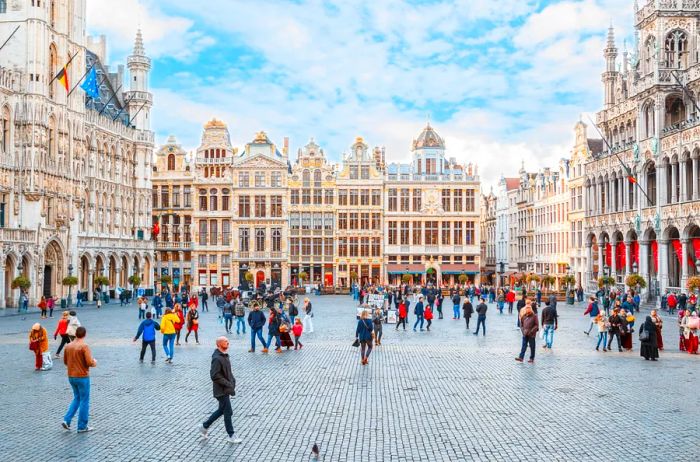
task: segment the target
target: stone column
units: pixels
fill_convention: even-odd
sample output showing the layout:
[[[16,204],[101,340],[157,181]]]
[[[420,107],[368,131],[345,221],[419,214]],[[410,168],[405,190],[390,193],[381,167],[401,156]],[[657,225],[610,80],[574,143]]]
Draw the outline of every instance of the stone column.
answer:
[[[657,169],[656,181],[657,185],[657,196],[656,198],[657,204],[662,205],[666,204],[667,200],[667,186],[666,188],[667,180],[667,176],[666,172],[667,170],[667,166],[662,164]]]
[[[633,257],[632,253],[631,244],[634,242],[626,241],[625,242],[625,275],[633,274],[632,273],[632,261]],[[638,270],[639,272],[639,267]]]
[[[0,260],[0,308],[6,308],[5,277],[5,272],[6,258],[4,255]]]
[[[665,291],[669,284],[668,277],[668,254],[670,242],[666,239],[667,240],[658,240],[658,269],[659,287],[661,294]]]
[[[617,247],[616,242],[612,243],[611,244],[611,270],[610,275],[616,280],[617,280],[616,275],[617,277],[617,268],[616,255],[617,251],[616,247]]]
[[[692,200],[698,200],[699,196],[698,191],[698,159],[694,157],[692,160]]]
[[[639,260],[639,273],[647,282],[647,288],[642,290],[642,294],[647,296],[650,289],[651,284],[650,277],[650,271],[648,265],[649,245],[649,241],[639,241],[640,251]]]
[[[629,181],[624,179],[623,178],[622,187],[622,210],[626,210],[630,209],[629,198],[629,189],[628,189],[631,185]]]
[[[671,202],[674,203],[678,202],[678,199],[676,191],[677,185],[677,180],[678,164],[672,164],[671,167]]]
[[[598,248],[598,277],[603,276],[604,274],[603,267],[604,269],[604,244],[599,243]]]
[[[680,283],[682,289],[686,287],[687,280],[689,276],[688,257],[688,246],[690,243],[690,239],[681,239],[682,250],[681,271],[681,276]]]
[[[88,285],[87,289],[88,293],[88,300],[90,301],[94,301],[94,287],[95,269],[91,267],[89,268],[88,269]]]
[[[115,268],[115,280],[114,285],[115,287],[120,286],[121,286],[121,275],[122,267],[118,265],[116,265]]]
[[[678,180],[680,184],[680,196],[679,200],[684,201],[688,200],[687,191],[688,193],[686,177],[686,173],[687,161],[684,161],[680,163],[679,173],[678,176]]]
[[[588,243],[586,245],[586,263],[585,280],[580,282],[582,286],[586,287],[588,283],[593,277],[593,263],[592,244]]]

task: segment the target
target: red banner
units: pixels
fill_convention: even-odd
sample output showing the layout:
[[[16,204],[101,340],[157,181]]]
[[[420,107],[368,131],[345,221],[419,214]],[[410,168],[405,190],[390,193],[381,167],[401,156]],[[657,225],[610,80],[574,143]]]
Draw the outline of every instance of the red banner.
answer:
[[[623,241],[616,244],[616,268],[617,272],[623,272],[626,267],[626,247]]]
[[[654,269],[655,274],[658,274],[658,244],[656,240],[652,240],[650,244],[653,259]]]
[[[700,259],[700,238],[694,238],[690,241],[692,241],[693,251],[693,255],[694,255],[696,259]]]
[[[679,239],[672,239],[670,242],[680,263],[682,263],[682,245]]]
[[[611,245],[610,243],[606,243],[604,252],[605,264],[606,266],[611,267],[612,262],[611,253]]]

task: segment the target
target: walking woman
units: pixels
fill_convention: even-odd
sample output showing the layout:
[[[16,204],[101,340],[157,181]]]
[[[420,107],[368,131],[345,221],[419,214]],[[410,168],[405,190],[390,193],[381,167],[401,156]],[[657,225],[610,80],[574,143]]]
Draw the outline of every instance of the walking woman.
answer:
[[[46,316],[47,312],[47,303],[46,299],[43,295],[37,305],[37,306],[41,311],[40,319],[44,319],[48,316]]]
[[[187,328],[188,332],[185,338],[185,343],[189,342],[188,341],[189,336],[193,331],[195,338],[196,344],[199,344],[198,336],[199,314],[196,305],[192,303],[189,307],[187,315]]]
[[[464,318],[466,322],[466,328],[469,329],[470,318],[474,312],[473,306],[469,299],[465,297],[465,300],[462,307],[463,313]]]
[[[49,370],[52,366],[50,354],[46,354],[49,349],[48,335],[46,329],[36,322],[32,327],[29,334],[29,349],[35,353],[35,371],[44,370]]]
[[[58,323],[56,329],[54,333],[54,339],[56,340],[58,335],[60,335],[62,340],[60,345],[55,355],[56,358],[60,358],[61,352],[66,344],[70,343],[70,338],[67,333],[68,326],[69,320],[69,311],[64,311],[61,318]]]
[[[268,324],[268,331],[267,348],[271,347],[271,342],[273,338],[276,340],[276,345],[275,352],[280,353],[282,352],[281,347],[281,342],[279,329],[281,321],[277,312],[274,308],[270,310],[270,314]]]
[[[174,343],[176,332],[175,324],[179,322],[181,318],[173,312],[170,308],[166,308],[165,313],[161,320],[161,328],[160,330],[163,335],[163,347],[166,357],[166,363],[172,364],[172,359],[174,355]]]
[[[398,306],[398,321],[396,326],[396,330],[398,330],[400,325],[403,325],[403,330],[406,331],[407,313],[407,309],[406,302],[404,298],[402,298]]]
[[[303,309],[305,314],[303,320],[303,324],[304,330],[308,333],[313,333],[314,329],[313,328],[313,324],[312,320],[313,316],[312,309],[312,305],[308,297],[304,299],[304,304]],[[268,345],[269,347],[269,342]]]
[[[656,337],[658,350],[663,350],[663,341],[662,334],[663,322],[662,318],[658,315],[656,310],[652,310],[651,313],[652,322],[654,323],[656,332]]]
[[[377,346],[381,345],[381,341],[383,332],[383,326],[384,318],[382,310],[378,308],[375,311],[372,320],[376,342]]]
[[[656,361],[659,356],[657,341],[657,334],[656,327],[651,316],[647,316],[645,321],[639,330],[639,336],[641,344],[640,351],[640,356],[644,357],[645,360],[649,360]]]
[[[698,323],[698,316],[694,311],[691,316],[690,310],[686,309],[680,323],[680,327],[682,331],[681,336],[681,351],[686,351],[690,354],[698,354],[698,339],[697,335]]]
[[[427,322],[427,331],[430,331],[430,327],[434,316],[430,305],[428,303],[425,308],[423,316]]]
[[[629,323],[629,317],[626,310],[622,309],[619,316],[621,321],[621,327],[620,327],[622,347],[624,350],[628,351],[632,350],[633,346],[632,341],[632,329]]]
[[[603,352],[607,352],[608,334],[608,330],[609,326],[606,318],[600,310],[598,314],[594,319],[594,321],[597,325],[598,329],[598,340],[596,348],[596,351],[598,351],[602,341],[603,347]]]
[[[368,310],[363,310],[359,320],[358,321],[356,329],[356,340],[360,341],[361,363],[363,365],[368,365],[368,359],[372,350],[374,333],[373,332],[372,322],[368,318]]]
[[[174,322],[174,327],[176,335],[175,345],[180,346],[180,333],[185,323],[185,319],[181,305],[182,304],[176,304],[174,308],[174,313],[178,318],[178,322]]]

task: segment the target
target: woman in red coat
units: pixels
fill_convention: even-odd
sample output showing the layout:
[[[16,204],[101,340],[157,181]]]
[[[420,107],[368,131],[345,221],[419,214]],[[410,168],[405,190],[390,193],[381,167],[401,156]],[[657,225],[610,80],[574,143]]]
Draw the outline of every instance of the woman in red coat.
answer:
[[[402,323],[403,325],[404,332],[406,329],[407,309],[405,299],[402,299],[398,307],[398,315],[399,319],[396,327],[396,331]]]

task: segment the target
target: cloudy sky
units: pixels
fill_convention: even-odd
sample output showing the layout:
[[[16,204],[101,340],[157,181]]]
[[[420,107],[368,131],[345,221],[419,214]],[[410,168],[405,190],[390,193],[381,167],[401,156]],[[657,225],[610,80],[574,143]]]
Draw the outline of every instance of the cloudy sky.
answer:
[[[205,3],[180,0],[120,0],[118,9],[113,0],[88,1],[88,32],[107,35],[110,64],[125,62],[139,23],[143,31],[147,52],[153,59],[151,87],[155,100],[152,122],[159,144],[173,133],[187,150],[197,147],[204,122],[215,116],[228,124],[234,146],[243,146],[259,130],[265,130],[277,145],[288,135],[293,154],[312,137],[324,148],[329,158],[335,162],[359,134],[372,146],[386,146],[388,161],[407,161],[411,142],[428,120],[446,140],[449,156],[479,165],[485,192],[502,174],[513,176],[523,160],[531,172],[569,155],[573,139],[573,127],[580,115],[599,110],[602,100],[603,51],[608,25],[614,22],[620,50],[624,38],[632,36],[633,0],[534,1],[530,0],[247,0],[209,0]]]

